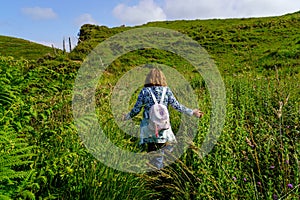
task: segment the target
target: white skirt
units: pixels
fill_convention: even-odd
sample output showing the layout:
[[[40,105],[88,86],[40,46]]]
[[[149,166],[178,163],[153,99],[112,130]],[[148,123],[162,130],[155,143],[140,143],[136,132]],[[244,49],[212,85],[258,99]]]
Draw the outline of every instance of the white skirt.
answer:
[[[160,131],[159,135],[157,138],[154,131],[148,128],[148,119],[143,119],[140,126],[140,144],[147,143],[153,143],[151,142],[158,143],[167,143],[165,142],[172,143],[177,143],[176,137],[175,136],[173,132],[171,127],[168,129]]]

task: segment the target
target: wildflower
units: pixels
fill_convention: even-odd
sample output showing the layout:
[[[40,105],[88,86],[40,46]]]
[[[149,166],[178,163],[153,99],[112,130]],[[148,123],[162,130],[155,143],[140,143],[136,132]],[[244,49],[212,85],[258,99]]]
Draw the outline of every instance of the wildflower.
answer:
[[[278,200],[278,196],[275,194],[273,194],[273,200]]]
[[[235,182],[237,178],[234,176],[233,179]]]
[[[246,178],[243,179],[246,183],[247,179]]]
[[[261,185],[261,182],[257,182],[258,185]]]
[[[289,160],[286,160],[285,163],[288,164],[289,164]]]
[[[292,189],[293,187],[293,185],[289,183],[287,186],[288,188]]]
[[[270,165],[270,169],[274,169],[276,167],[272,165],[271,167]]]

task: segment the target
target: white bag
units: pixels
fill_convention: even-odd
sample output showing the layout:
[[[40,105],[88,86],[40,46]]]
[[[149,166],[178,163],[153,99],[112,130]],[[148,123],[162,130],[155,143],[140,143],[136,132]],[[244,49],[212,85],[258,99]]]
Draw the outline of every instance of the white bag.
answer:
[[[166,92],[166,88],[164,86],[161,99],[159,105],[153,93],[150,88],[149,91],[150,92],[154,102],[154,105],[152,105],[149,111],[149,123],[148,128],[153,131],[155,132],[156,137],[158,137],[158,133],[162,130],[166,130],[170,128],[169,112],[167,108],[163,103]]]

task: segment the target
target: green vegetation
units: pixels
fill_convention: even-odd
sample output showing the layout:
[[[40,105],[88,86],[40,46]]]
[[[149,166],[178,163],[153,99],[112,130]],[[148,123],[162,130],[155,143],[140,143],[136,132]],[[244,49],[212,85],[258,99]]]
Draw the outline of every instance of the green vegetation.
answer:
[[[12,56],[15,58],[23,58],[29,60],[35,60],[47,54],[53,54],[58,52],[62,50],[60,50],[51,48],[51,47],[46,46],[32,42],[31,42],[27,40],[17,38],[5,36],[0,36],[0,55],[3,56]]]
[[[300,12],[279,17],[244,19],[178,21],[147,23],[144,27],[155,26],[177,30],[190,36],[204,47],[216,62],[225,83],[227,99],[227,111],[224,129],[212,152],[204,158],[200,159],[197,152],[209,127],[211,102],[205,83],[187,62],[168,52],[148,49],[133,51],[114,61],[99,81],[96,94],[97,108],[100,123],[104,125],[104,133],[119,147],[138,152],[137,139],[125,134],[116,124],[112,118],[109,100],[114,86],[120,77],[132,68],[148,62],[155,62],[173,67],[187,79],[199,97],[199,106],[206,114],[199,122],[198,134],[190,148],[177,162],[156,173],[150,174],[133,174],[117,171],[107,167],[95,159],[84,146],[77,133],[72,114],[72,93],[75,77],[83,59],[98,43],[115,34],[136,27],[122,27],[110,28],[84,24],[80,31],[80,44],[69,54],[58,53],[44,57],[44,52],[31,57],[17,49],[8,54],[1,53],[0,60],[0,179],[0,199],[7,199],[274,199],[279,198],[298,199],[300,191],[300,164],[299,160],[300,152],[300,39]],[[180,121],[178,113],[171,109],[172,123],[176,132]],[[136,93],[129,104],[133,105]]]

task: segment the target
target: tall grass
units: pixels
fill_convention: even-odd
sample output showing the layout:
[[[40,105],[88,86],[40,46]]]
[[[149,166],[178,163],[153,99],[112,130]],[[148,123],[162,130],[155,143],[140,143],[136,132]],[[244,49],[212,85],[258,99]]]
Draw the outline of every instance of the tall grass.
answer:
[[[197,143],[181,157],[179,161],[159,172],[154,176],[146,177],[147,182],[160,193],[160,199],[299,199],[299,193],[299,125],[299,82],[297,77],[280,77],[280,71],[273,71],[273,75],[268,77],[252,75],[241,75],[234,78],[226,76],[227,96],[228,96],[226,125],[218,142],[211,153],[201,160],[197,155],[201,143]],[[200,123],[199,131],[200,137],[207,124]],[[206,121],[207,115],[201,120]]]
[[[208,131],[210,119],[211,100],[205,82],[188,64],[178,57],[167,52],[146,50],[131,52],[116,60],[107,70],[98,85],[96,95],[98,118],[100,124],[104,126],[103,131],[117,146],[132,151],[141,152],[137,144],[138,139],[125,134],[114,121],[109,101],[114,86],[122,75],[132,68],[148,62],[155,62],[173,67],[189,81],[199,99],[199,108],[207,114],[199,121],[198,133],[191,146],[177,161],[160,171],[142,174],[125,173],[107,167],[92,156],[85,147],[78,135],[72,116],[72,92],[74,81],[81,63],[73,61],[65,54],[50,59],[44,58],[35,62],[7,57],[0,57],[0,131],[1,135],[0,152],[0,198],[13,199],[167,199],[299,199],[299,184],[300,126],[299,121],[300,112],[299,39],[295,24],[299,23],[298,13],[278,20],[274,18],[270,21],[266,19],[229,20],[231,26],[219,20],[206,21],[202,23],[198,21],[180,22],[151,23],[145,26],[159,25],[177,29],[203,41],[203,45],[209,50],[220,69],[226,86],[227,106],[226,122],[222,134],[211,152],[202,159],[197,154]],[[77,55],[75,50],[71,56],[82,58],[89,49],[91,43],[87,40],[82,47],[83,53]],[[172,125],[176,131],[180,123],[180,116],[172,110]],[[102,27],[101,41],[109,35],[117,33],[118,29],[109,30]],[[133,105],[137,94],[134,94],[129,104]],[[92,40],[94,36],[91,31],[86,37]],[[135,119],[137,126],[142,115]],[[291,27],[291,31],[285,33],[286,27]],[[281,37],[283,32],[291,38]],[[94,26],[87,27],[92,30]]]
[[[259,73],[253,71],[246,73],[241,73],[234,76],[224,76],[227,93],[226,122],[223,132],[212,152],[202,159],[197,155],[203,140],[208,131],[210,116],[210,98],[203,85],[201,80],[196,81],[190,78],[193,86],[200,98],[199,106],[207,114],[199,122],[199,132],[190,149],[174,164],[157,173],[142,175],[148,185],[159,194],[153,197],[160,199],[268,199],[284,198],[297,199],[299,191],[299,95],[299,75],[286,73],[287,69],[275,69]],[[105,103],[108,97],[99,101],[101,117],[102,120],[111,116],[109,105]],[[121,146],[126,143],[122,132],[118,132],[116,126],[113,136],[114,140]],[[103,80],[98,93],[106,92],[109,96],[110,82]],[[115,77],[110,74],[106,80],[117,80],[119,75]],[[106,123],[105,127],[115,127],[115,123]],[[175,119],[173,123],[175,130],[179,119]],[[111,134],[108,130],[106,134]],[[188,75],[185,77],[194,77]]]
[[[24,188],[13,194],[11,185],[2,185],[2,194],[17,196],[22,196],[21,191],[27,191],[27,198],[64,199],[215,199],[271,199],[277,197],[297,199],[299,191],[299,75],[286,73],[286,69],[269,70],[264,73],[251,72],[238,74],[234,76],[224,76],[227,96],[227,108],[226,123],[220,138],[212,151],[205,157],[201,159],[198,155],[198,151],[207,132],[210,118],[210,102],[209,95],[202,81],[195,77],[189,68],[185,68],[185,76],[191,81],[192,86],[199,95],[199,106],[206,114],[199,122],[199,132],[190,149],[177,161],[159,172],[147,174],[133,174],[117,171],[104,165],[91,156],[85,148],[77,134],[72,118],[71,106],[72,84],[79,64],[71,62],[46,61],[37,67],[22,61],[9,60],[2,58],[2,70],[6,70],[6,77],[1,81],[13,83],[4,87],[1,102],[6,107],[10,105],[19,105],[13,110],[9,109],[2,109],[1,117],[7,117],[7,121],[1,125],[3,134],[14,129],[13,135],[25,137],[26,142],[36,146],[35,154],[31,156],[31,163],[30,168],[16,168],[12,170],[34,170],[24,172],[25,176],[17,188]],[[117,127],[113,120],[104,120],[111,117],[110,104],[105,100],[110,97],[101,94],[111,95],[112,83],[122,75],[117,72],[115,77],[110,73],[103,79],[97,92],[102,107],[98,107],[100,123],[106,122],[104,131],[118,146],[135,151],[140,151],[137,146],[137,140],[131,137],[124,137],[124,133]],[[179,124],[177,116],[172,112],[174,129]]]

